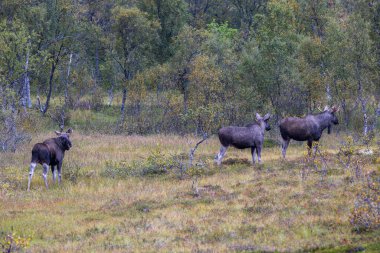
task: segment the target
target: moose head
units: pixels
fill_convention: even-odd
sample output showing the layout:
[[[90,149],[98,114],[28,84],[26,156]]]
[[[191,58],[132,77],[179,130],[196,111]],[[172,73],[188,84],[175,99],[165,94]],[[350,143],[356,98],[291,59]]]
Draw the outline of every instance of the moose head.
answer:
[[[259,113],[256,113],[256,120],[257,124],[267,131],[269,131],[271,128],[268,121],[269,121],[269,120],[271,116],[268,112],[263,118]]]
[[[55,132],[62,145],[65,150],[70,150],[70,149],[72,146],[72,144],[70,140],[70,135],[73,131],[70,127],[66,132],[62,132],[56,131]]]

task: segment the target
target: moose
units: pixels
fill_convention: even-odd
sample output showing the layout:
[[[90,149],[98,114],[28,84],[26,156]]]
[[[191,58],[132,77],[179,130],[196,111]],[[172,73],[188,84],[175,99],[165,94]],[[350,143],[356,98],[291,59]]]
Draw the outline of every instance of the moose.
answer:
[[[30,189],[31,180],[33,176],[35,167],[36,167],[37,163],[41,164],[43,167],[43,177],[45,185],[48,190],[47,176],[48,170],[50,165],[53,176],[53,181],[55,184],[55,178],[56,178],[54,169],[57,165],[58,177],[58,184],[62,183],[61,182],[61,169],[65,151],[70,149],[72,146],[70,139],[70,135],[73,131],[70,127],[67,132],[63,132],[55,131],[58,137],[45,140],[43,143],[39,143],[35,144],[32,150],[32,156],[31,160],[29,176],[28,181],[28,192]]]
[[[306,141],[309,148],[309,155],[311,155],[311,150],[313,141],[318,141],[321,137],[323,130],[327,128],[330,135],[331,129],[332,124],[336,125],[339,124],[338,119],[335,114],[339,110],[335,105],[330,109],[327,105],[322,113],[314,115],[308,115],[302,118],[295,117],[291,117],[285,118],[281,120],[279,126],[282,139],[282,154],[285,159],[287,148],[291,139],[298,141]]]
[[[219,166],[229,146],[232,146],[239,149],[251,148],[252,159],[253,165],[255,162],[255,151],[257,152],[258,162],[261,163],[261,152],[264,140],[264,130],[269,131],[271,128],[268,122],[270,118],[270,114],[266,114],[263,118],[260,114],[256,113],[256,122],[249,124],[245,127],[231,126],[224,127],[219,130],[218,135],[221,145],[220,152],[216,155],[215,160]]]

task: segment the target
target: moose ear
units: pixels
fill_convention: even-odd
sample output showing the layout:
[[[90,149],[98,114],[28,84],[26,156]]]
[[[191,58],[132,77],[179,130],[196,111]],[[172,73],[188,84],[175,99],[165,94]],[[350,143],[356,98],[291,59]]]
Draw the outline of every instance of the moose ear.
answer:
[[[72,128],[69,128],[66,132],[66,133],[71,134],[73,132]]]
[[[268,112],[264,117],[264,119],[263,117],[264,121],[269,120],[271,116]]]
[[[61,132],[57,131],[55,131],[56,135],[59,136],[61,135]]]
[[[262,119],[261,115],[258,113],[256,113],[256,120],[258,120],[258,121]]]

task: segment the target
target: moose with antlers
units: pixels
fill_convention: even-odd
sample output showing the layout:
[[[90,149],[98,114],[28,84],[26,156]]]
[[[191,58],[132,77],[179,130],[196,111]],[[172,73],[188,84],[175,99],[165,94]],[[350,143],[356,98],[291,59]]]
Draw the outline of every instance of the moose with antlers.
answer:
[[[313,115],[308,115],[302,118],[295,117],[291,117],[285,118],[281,120],[279,125],[281,136],[283,140],[282,147],[282,154],[285,159],[287,148],[291,139],[298,141],[306,141],[309,148],[309,156],[311,153],[311,149],[313,141],[319,141],[322,135],[323,130],[327,128],[330,135],[331,131],[332,124],[336,125],[339,124],[338,119],[335,114],[339,110],[335,105],[330,109],[327,105],[321,113]]]
[[[58,137],[45,140],[44,142],[35,144],[32,150],[32,157],[30,167],[29,177],[28,182],[28,192],[30,189],[31,180],[33,176],[35,167],[36,167],[37,163],[41,164],[43,167],[43,177],[45,184],[46,188],[48,188],[47,175],[49,167],[50,166],[52,171],[53,177],[53,182],[55,182],[55,172],[54,168],[57,167],[58,175],[58,183],[62,182],[61,181],[61,169],[65,151],[70,149],[72,146],[70,139],[70,134],[74,131],[70,128],[65,132],[60,131],[55,131]]]

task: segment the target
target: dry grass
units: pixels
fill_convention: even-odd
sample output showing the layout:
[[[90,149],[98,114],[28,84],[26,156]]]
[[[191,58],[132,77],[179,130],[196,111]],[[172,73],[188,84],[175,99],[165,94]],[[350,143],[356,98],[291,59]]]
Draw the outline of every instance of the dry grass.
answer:
[[[203,158],[210,173],[199,178],[199,196],[193,195],[191,178],[180,180],[172,174],[142,177],[132,176],[122,179],[113,179],[100,176],[108,161],[129,163],[146,159],[152,151],[158,149],[167,154],[187,153],[197,140],[191,137],[167,136],[127,136],[85,135],[77,133],[73,137],[74,148],[66,154],[63,170],[79,168],[76,182],[66,178],[61,186],[53,186],[48,190],[44,189],[40,166],[32,182],[32,192],[26,192],[28,169],[32,144],[45,139],[47,135],[36,136],[31,143],[14,154],[0,154],[0,231],[13,231],[22,236],[32,238],[28,249],[32,252],[76,252],[80,251],[95,252],[111,251],[116,252],[228,252],[232,251],[271,252],[315,251],[344,245],[351,247],[379,241],[380,231],[359,234],[352,231],[349,218],[359,186],[359,182],[347,180],[352,177],[352,172],[339,169],[334,162],[330,164],[332,168],[322,182],[319,173],[312,172],[305,180],[300,175],[304,146],[290,144],[287,161],[280,160],[280,147],[268,148],[263,151],[263,165],[250,166],[250,152],[229,149],[221,168],[213,167],[212,160],[219,148],[218,140],[211,139],[201,145],[195,156]],[[333,160],[338,137],[327,140],[324,149],[328,152],[329,159]],[[372,163],[372,157],[363,161],[364,172],[376,170],[378,165]]]

